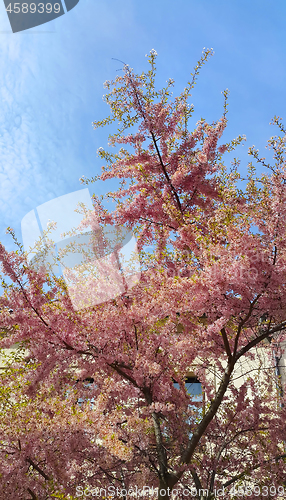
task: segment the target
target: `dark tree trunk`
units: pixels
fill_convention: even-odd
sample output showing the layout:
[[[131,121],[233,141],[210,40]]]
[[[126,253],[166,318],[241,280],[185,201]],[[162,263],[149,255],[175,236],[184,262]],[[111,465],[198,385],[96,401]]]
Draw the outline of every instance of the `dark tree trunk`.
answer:
[[[166,482],[160,480],[159,487],[158,496],[158,500],[170,500],[171,496],[171,488],[169,487],[168,486]]]

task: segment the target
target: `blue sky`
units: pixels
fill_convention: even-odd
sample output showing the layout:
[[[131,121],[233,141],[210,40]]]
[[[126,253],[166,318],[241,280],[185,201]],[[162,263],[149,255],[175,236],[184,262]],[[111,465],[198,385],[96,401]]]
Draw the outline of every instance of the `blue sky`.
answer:
[[[198,0],[157,1],[117,0],[80,0],[77,6],[68,13],[51,22],[30,30],[13,34],[5,11],[4,2],[0,1],[0,239],[9,251],[15,248],[12,239],[5,232],[7,226],[11,226],[21,242],[21,221],[26,214],[41,204],[85,187],[79,181],[80,176],[91,177],[100,173],[101,162],[96,154],[97,148],[106,146],[109,130],[94,131],[92,121],[105,117],[109,111],[102,99],[104,93],[103,82],[114,78],[121,65],[112,58],[123,60],[139,72],[147,68],[146,53],[153,48],[158,52],[158,83],[163,84],[170,76],[176,80],[176,92],[182,91],[204,47],[212,47],[216,53],[203,68],[191,99],[195,107],[194,125],[201,116],[210,122],[221,117],[223,106],[222,92],[226,87],[230,90],[228,119],[229,123],[224,139],[229,140],[239,134],[247,135],[247,143],[234,154],[242,159],[241,168],[244,172],[247,164],[247,147],[255,144],[264,156],[266,141],[277,130],[268,124],[275,113],[286,120],[286,40],[285,33],[286,5],[284,1]],[[90,193],[101,194],[108,190],[109,186],[91,184]]]

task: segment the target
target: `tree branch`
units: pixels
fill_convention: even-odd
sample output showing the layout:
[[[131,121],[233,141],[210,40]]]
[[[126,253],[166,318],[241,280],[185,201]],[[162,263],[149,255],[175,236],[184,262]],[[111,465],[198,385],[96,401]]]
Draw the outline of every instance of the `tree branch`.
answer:
[[[262,462],[261,464],[257,464],[257,465],[249,469],[247,469],[241,473],[235,476],[230,480],[225,483],[224,483],[223,487],[225,488],[229,486],[246,475],[255,470],[268,463],[270,463],[274,461],[278,461],[281,459],[286,458],[286,454],[282,454],[272,458],[272,459],[267,460]]]
[[[50,480],[50,477],[36,464],[35,463],[31,458],[27,458],[26,461],[46,480]]]
[[[222,335],[226,352],[228,357],[228,361],[231,362],[232,358],[232,354],[230,348],[230,347],[227,336],[225,328],[223,327],[221,330]]]
[[[198,425],[193,434],[190,440],[186,449],[183,453],[181,457],[181,464],[186,464],[190,463],[190,461],[197,446],[200,440],[207,428],[210,423],[214,417],[222,401],[224,395],[228,387],[230,380],[231,375],[233,371],[235,364],[234,360],[232,358],[232,362],[228,364],[215,398],[212,402],[209,409]],[[181,470],[177,473],[173,473],[171,478],[169,486],[173,487],[176,483],[182,476],[185,470]]]
[[[177,202],[180,211],[182,214],[182,208],[180,200],[176,191],[173,185],[167,172],[161,156],[154,133],[151,130],[151,135],[159,160],[159,161],[165,177],[167,181],[170,186],[173,193]]]
[[[285,329],[286,327],[286,321],[285,321],[277,325],[271,329],[268,328],[263,334],[258,337],[257,337],[250,342],[245,346],[238,351],[235,357],[235,362],[242,356],[252,348],[254,347],[269,336],[280,331]]]
[[[159,461],[159,477],[164,485],[168,486],[168,480],[170,476],[168,472],[168,467],[166,450],[163,443],[163,438],[160,426],[160,422],[158,414],[154,410],[151,415],[153,421],[155,436],[157,453]],[[149,388],[144,388],[143,391],[147,402],[150,406],[153,403],[151,393]]]
[[[35,495],[33,491],[29,488],[27,488],[27,490],[30,494],[32,498],[32,500],[38,500],[37,496]]]

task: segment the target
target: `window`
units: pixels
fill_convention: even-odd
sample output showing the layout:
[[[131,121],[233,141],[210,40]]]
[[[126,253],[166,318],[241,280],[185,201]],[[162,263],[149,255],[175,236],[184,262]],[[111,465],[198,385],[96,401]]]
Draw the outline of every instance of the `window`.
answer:
[[[187,376],[185,380],[185,385],[187,392],[190,396],[191,402],[189,406],[190,409],[194,410],[196,420],[199,419],[200,421],[204,414],[204,399],[202,387],[201,383],[196,377],[192,376]],[[195,404],[191,403],[203,402],[202,406],[198,408]],[[192,427],[192,418],[186,420],[188,424]],[[180,389],[179,383],[175,382],[174,383],[175,388]],[[192,437],[192,432],[190,432],[188,437]]]
[[[200,381],[195,377],[186,377],[185,382],[186,389],[189,395],[192,396],[192,400],[195,401],[201,402],[203,399],[202,387]],[[174,382],[174,384],[175,388],[180,389],[179,383],[178,382]]]

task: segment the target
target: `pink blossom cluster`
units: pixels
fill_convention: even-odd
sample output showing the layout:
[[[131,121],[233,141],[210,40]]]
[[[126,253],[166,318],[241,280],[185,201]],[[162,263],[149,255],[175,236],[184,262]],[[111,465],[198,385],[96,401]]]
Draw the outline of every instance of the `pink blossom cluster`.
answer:
[[[16,500],[57,498],[72,499],[75,495],[75,485],[86,484],[91,488],[143,486],[147,484],[166,492],[159,498],[168,500],[173,489],[179,492],[185,489],[207,490],[208,494],[223,488],[227,491],[240,483],[279,487],[285,480],[285,397],[281,379],[275,377],[278,367],[272,348],[285,338],[286,318],[286,202],[285,163],[278,160],[270,172],[259,177],[251,170],[245,192],[238,187],[239,171],[228,172],[221,160],[223,152],[232,150],[234,143],[218,145],[227,123],[226,115],[211,125],[201,119],[193,132],[188,131],[192,109],[187,103],[197,74],[211,51],[206,51],[197,65],[192,80],[176,100],[169,99],[172,81],[159,91],[155,87],[155,52],[150,53],[151,72],[137,76],[127,65],[123,75],[106,84],[106,99],[112,114],[95,127],[118,122],[119,131],[111,137],[111,146],[127,145],[113,154],[102,150],[98,153],[106,163],[100,179],[118,178],[121,184],[117,192],[107,194],[118,203],[111,214],[95,196],[95,210],[89,221],[97,228],[105,224],[124,225],[133,230],[138,238],[142,270],[140,281],[131,289],[99,303],[92,302],[93,295],[104,291],[87,286],[91,301],[85,308],[75,308],[64,281],[41,269],[36,272],[28,264],[24,253],[8,252],[1,244],[0,255],[3,275],[11,280],[0,299],[1,347],[19,346],[1,373],[0,484],[3,498]],[[202,393],[199,398],[187,392],[185,377],[201,381]],[[283,151],[283,141],[273,143],[274,151]],[[253,500],[258,497],[252,492],[247,498]]]

